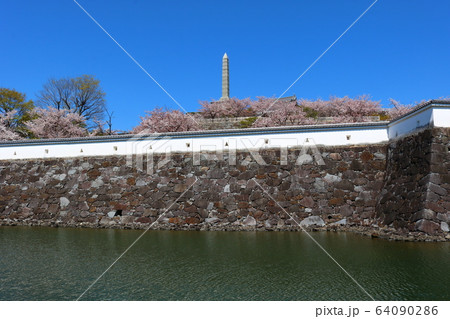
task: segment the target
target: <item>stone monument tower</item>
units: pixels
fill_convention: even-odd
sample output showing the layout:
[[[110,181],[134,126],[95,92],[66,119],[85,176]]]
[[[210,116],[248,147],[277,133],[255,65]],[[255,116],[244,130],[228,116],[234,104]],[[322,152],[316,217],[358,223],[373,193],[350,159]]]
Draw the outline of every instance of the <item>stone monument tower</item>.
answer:
[[[225,53],[223,57],[222,64],[222,96],[220,99],[221,101],[230,99],[229,98],[229,60],[227,54]]]

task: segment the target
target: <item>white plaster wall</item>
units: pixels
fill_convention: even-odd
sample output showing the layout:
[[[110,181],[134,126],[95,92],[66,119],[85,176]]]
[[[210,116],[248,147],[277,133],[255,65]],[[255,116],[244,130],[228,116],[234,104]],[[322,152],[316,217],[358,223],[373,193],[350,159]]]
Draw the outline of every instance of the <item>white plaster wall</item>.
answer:
[[[388,135],[389,139],[391,139],[402,136],[414,131],[419,128],[424,127],[428,125],[433,123],[432,118],[433,120],[433,109],[430,107],[426,107],[415,112],[403,118],[401,118],[388,124]]]
[[[433,122],[435,127],[450,127],[450,108],[448,107],[441,107],[439,108],[433,108]]]
[[[13,146],[0,146],[0,160],[44,158],[63,158],[91,156],[129,155],[151,152],[155,153],[178,152],[219,151],[227,152],[231,150],[239,150],[280,147],[289,147],[314,144],[319,145],[332,146],[381,143],[388,140],[386,126],[372,127],[368,126],[364,128],[343,128],[307,129],[300,131],[280,132],[273,132],[265,134],[245,134],[237,135],[222,133],[217,136],[200,135],[195,137],[190,136],[182,137],[164,137],[156,139],[149,138],[141,140],[133,139],[114,141],[76,141],[53,144],[40,145],[26,144],[17,144]]]

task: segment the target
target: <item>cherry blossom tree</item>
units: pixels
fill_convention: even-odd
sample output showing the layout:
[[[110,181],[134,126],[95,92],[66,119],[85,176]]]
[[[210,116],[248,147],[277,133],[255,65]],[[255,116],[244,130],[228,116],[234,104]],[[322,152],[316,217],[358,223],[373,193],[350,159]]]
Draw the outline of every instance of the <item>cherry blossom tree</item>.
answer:
[[[326,117],[331,116],[331,115],[328,109],[329,109],[329,102],[325,100],[320,99],[320,98],[316,100],[312,100],[302,99],[297,102],[308,115],[313,118],[322,117]]]
[[[201,107],[199,111],[199,115],[204,118],[211,119],[220,118],[218,117],[223,117],[223,115],[222,104],[218,101],[213,101],[199,101]]]
[[[393,120],[404,115],[405,114],[409,112],[413,109],[413,105],[404,105],[397,101],[391,98],[390,101],[391,108],[387,109],[387,113],[390,119]]]
[[[365,95],[354,98],[350,98],[346,96],[342,98],[334,97],[330,98],[330,108],[336,112],[336,118],[342,117],[351,121],[352,122],[360,122],[367,121],[366,117],[377,115],[381,113],[381,105],[379,101],[372,101],[368,95]]]
[[[363,95],[355,98],[351,98],[347,96],[341,98],[339,97],[332,97],[327,101],[319,99],[314,101],[308,100],[302,100],[298,102],[304,109],[312,111],[316,114],[317,117],[332,117],[332,122],[338,123],[351,122],[359,122],[370,121],[369,115],[370,116],[378,115],[382,113],[381,105],[379,101],[372,101],[368,95]]]
[[[221,102],[226,112],[225,116],[228,117],[239,117],[250,116],[254,115],[254,114],[251,108],[250,109],[251,102],[250,98],[238,99],[236,98],[232,98]]]
[[[147,115],[141,118],[141,122],[138,126],[133,129],[133,133],[137,134],[145,132],[151,133],[156,132],[171,132],[192,131],[201,130],[195,118],[191,115],[186,114],[181,112],[177,110],[169,110],[161,108],[157,108],[153,110],[148,112],[147,111]]]
[[[255,112],[255,114],[260,116],[270,112],[274,110],[272,108],[274,103],[278,102],[276,98],[269,98],[261,96],[259,96],[256,101],[252,101],[251,105],[251,109]]]
[[[253,110],[250,108],[251,102],[250,98],[240,99],[234,97],[230,99],[221,101],[200,101],[201,108],[199,112],[202,117],[205,118],[211,119],[223,117],[242,117],[255,115],[254,114]]]
[[[13,129],[10,124],[16,117],[16,112],[18,111],[13,110],[13,111],[2,113],[0,113],[0,140],[17,140],[21,138],[19,134],[16,133]]]
[[[260,117],[256,119],[252,126],[257,127],[289,126],[295,125],[310,124],[313,122],[307,115],[302,108],[297,105],[296,101],[279,100],[272,98],[259,97],[258,100],[253,103],[251,107]]]
[[[65,109],[58,109],[51,107],[47,109],[36,109],[35,111],[37,116],[38,117],[26,123],[27,127],[36,138],[59,138],[78,137],[87,136],[88,133],[85,127],[85,120],[83,116]]]

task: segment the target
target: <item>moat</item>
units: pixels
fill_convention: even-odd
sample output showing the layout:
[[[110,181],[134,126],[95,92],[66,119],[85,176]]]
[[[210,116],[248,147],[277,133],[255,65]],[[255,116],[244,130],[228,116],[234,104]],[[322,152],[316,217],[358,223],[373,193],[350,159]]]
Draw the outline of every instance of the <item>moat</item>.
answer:
[[[82,300],[369,300],[368,296],[303,232],[205,232],[183,231],[149,231],[83,296]],[[136,230],[88,229],[31,227],[0,227],[0,300],[75,300],[143,231]],[[371,238],[351,233],[314,232],[310,234],[377,300],[448,300],[450,296],[448,285],[450,281],[450,242],[397,242]]]

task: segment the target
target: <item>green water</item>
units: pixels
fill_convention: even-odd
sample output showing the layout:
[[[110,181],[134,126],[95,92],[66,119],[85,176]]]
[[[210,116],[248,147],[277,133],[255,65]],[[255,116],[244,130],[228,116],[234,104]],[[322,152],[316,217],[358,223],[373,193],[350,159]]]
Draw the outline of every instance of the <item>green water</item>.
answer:
[[[149,231],[83,296],[82,300],[368,300],[368,296],[304,233],[292,232],[193,232]],[[0,227],[0,300],[74,300],[143,232],[127,230],[66,229],[14,227]],[[329,233],[322,232],[311,234],[376,300],[450,300],[450,243],[406,243],[372,239],[349,233]]]

